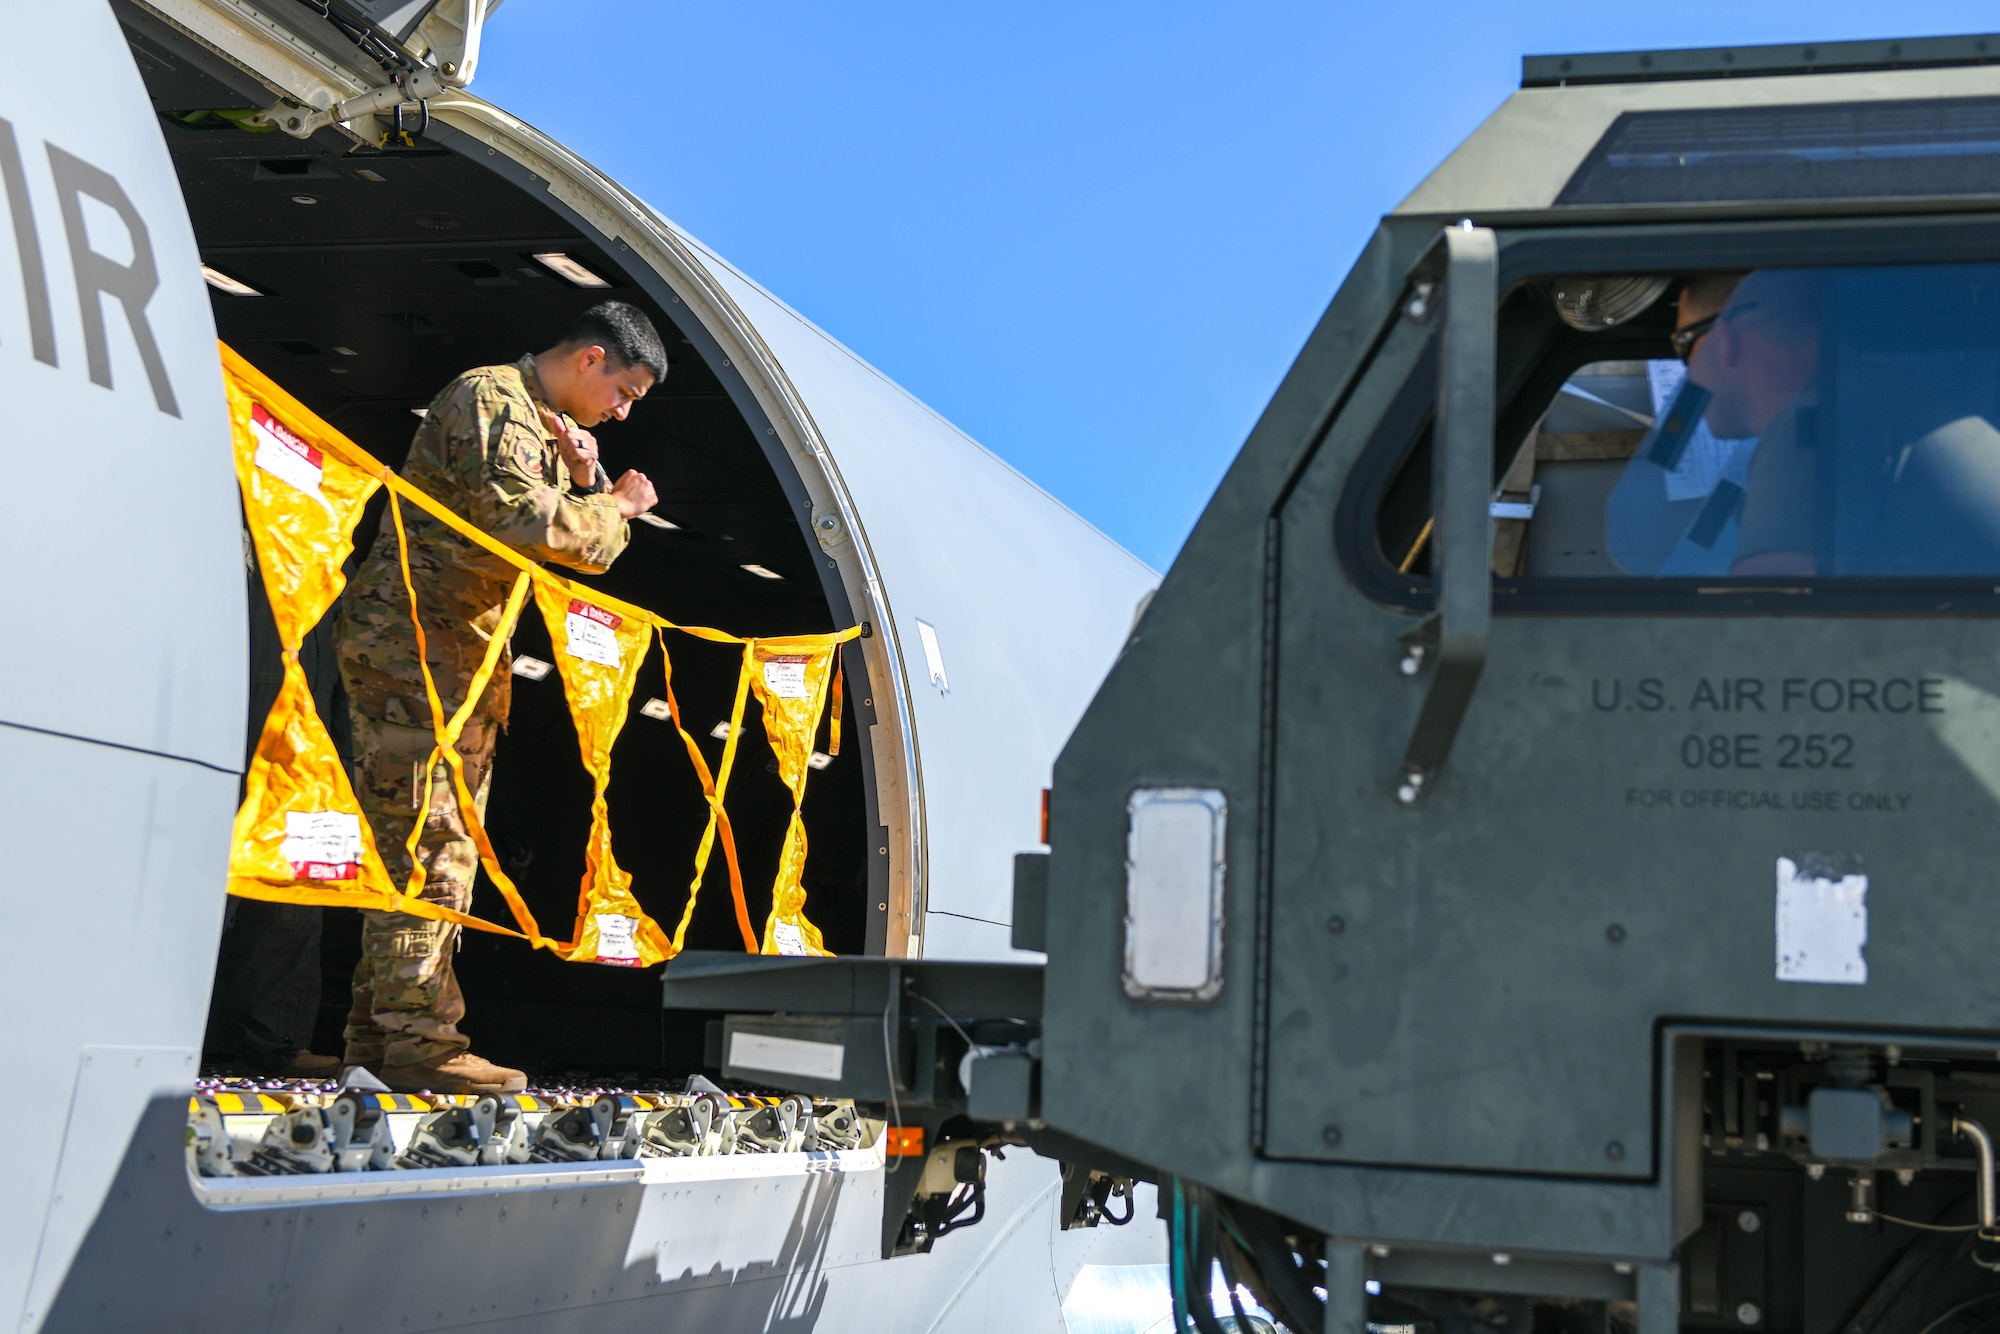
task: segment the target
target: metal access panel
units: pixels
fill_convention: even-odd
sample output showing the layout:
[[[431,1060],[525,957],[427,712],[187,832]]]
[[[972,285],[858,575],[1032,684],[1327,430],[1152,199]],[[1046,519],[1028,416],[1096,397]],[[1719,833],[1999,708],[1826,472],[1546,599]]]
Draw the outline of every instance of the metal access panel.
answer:
[[[1128,799],[1124,965],[1122,979],[1126,995],[1138,1000],[1199,1002],[1213,999],[1223,987],[1222,940],[1226,878],[1227,800],[1221,790],[1210,788],[1141,788]]]

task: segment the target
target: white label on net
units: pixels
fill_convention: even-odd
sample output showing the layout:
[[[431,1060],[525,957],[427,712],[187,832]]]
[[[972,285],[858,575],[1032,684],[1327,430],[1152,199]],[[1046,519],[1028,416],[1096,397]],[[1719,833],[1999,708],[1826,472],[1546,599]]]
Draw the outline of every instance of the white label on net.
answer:
[[[648,699],[641,707],[640,711],[643,716],[657,720],[666,721],[671,719],[671,710],[667,700],[654,697]]]
[[[253,461],[257,467],[301,491],[323,500],[320,487],[324,469],[322,454],[277,421],[260,405],[253,403],[250,429],[256,443]]]
[[[356,814],[328,811],[285,813],[286,832],[279,853],[291,866],[295,876],[302,880],[353,880],[359,878],[362,849],[359,819]]]
[[[1842,873],[1837,880],[1828,875],[1804,873],[1793,859],[1779,856],[1776,863],[1776,978],[1781,981],[1859,985],[1867,982],[1867,965],[1862,952],[1868,937],[1867,906],[1868,876],[1858,873]]]
[[[726,1064],[734,1068],[781,1074],[822,1081],[836,1081],[840,1079],[844,1063],[844,1049],[841,1045],[739,1031],[731,1034]]]
[[[626,960],[636,961],[640,957],[636,938],[637,920],[621,914],[599,913],[593,915],[598,937],[596,956],[600,962]]]
[[[604,665],[615,669],[621,665],[622,657],[615,631],[622,623],[622,617],[579,599],[572,599],[565,618],[566,650],[570,656]]]
[[[806,669],[810,659],[808,655],[781,655],[768,658],[763,664],[763,677],[767,692],[776,697],[786,699],[804,699],[808,697]]]
[[[773,925],[773,940],[779,954],[789,956],[806,956],[809,951],[801,929],[794,924],[780,922]]]

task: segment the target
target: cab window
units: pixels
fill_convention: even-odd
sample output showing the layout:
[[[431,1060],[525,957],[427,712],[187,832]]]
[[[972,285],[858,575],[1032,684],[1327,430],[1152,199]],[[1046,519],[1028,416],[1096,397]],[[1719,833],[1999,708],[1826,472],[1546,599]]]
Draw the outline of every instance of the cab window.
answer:
[[[1834,579],[1992,579],[2000,576],[2000,263],[1756,270],[1675,276],[1643,319],[1648,355],[1588,360],[1547,389],[1524,436],[1497,442],[1493,571],[1500,580],[1696,580],[1763,584]],[[1393,565],[1420,574],[1426,566],[1402,550]],[[1569,343],[1571,358],[1587,357],[1594,335]]]
[[[1684,285],[1678,320],[1686,357],[1590,364],[1568,378],[1517,458],[1533,458],[1519,574],[1526,577],[1606,576],[1777,579],[1852,576],[1994,576],[2000,564],[2000,264],[1761,270]],[[1511,476],[1500,488],[1520,490],[1523,476]],[[1586,458],[1603,441],[1603,458]]]

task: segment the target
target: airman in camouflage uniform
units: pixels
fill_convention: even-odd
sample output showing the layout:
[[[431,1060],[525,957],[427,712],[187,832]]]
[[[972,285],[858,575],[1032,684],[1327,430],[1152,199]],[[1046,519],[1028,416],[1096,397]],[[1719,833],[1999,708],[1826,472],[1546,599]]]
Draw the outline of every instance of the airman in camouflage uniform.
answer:
[[[401,475],[461,516],[532,559],[594,574],[607,568],[629,541],[628,519],[655,504],[654,490],[644,475],[628,471],[613,486],[597,461],[595,440],[578,426],[624,417],[668,365],[659,338],[642,311],[608,301],[583,314],[556,347],[509,365],[481,367],[456,378],[432,401]],[[434,737],[393,519],[385,515],[378,537],[344,598],[338,633],[340,666],[353,718],[357,794],[394,883],[406,884],[412,869],[407,845]],[[458,926],[402,913],[363,911],[363,942],[345,1034],[347,1063],[369,1066],[393,1089],[501,1093],[526,1086],[523,1074],[474,1057],[458,1026],[466,1008],[451,965]],[[425,632],[429,664],[447,720],[463,703],[518,572],[411,505],[404,504],[410,574]],[[460,911],[469,909],[478,860],[445,763],[438,763],[416,852],[427,873],[422,897]],[[483,817],[494,748],[509,711],[511,654],[506,651],[458,741],[468,786]]]

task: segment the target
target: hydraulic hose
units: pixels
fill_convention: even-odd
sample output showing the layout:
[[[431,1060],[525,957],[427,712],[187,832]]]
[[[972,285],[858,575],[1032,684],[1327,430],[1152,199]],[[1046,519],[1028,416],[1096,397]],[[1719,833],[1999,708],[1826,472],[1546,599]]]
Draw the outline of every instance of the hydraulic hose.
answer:
[[[1176,1177],[1171,1180],[1172,1205],[1169,1221],[1169,1236],[1170,1288],[1173,1305],[1174,1327],[1177,1334],[1185,1330],[1190,1307],[1187,1297],[1185,1255],[1186,1219],[1185,1189],[1181,1180]]]
[[[1189,1313],[1199,1334],[1223,1334],[1222,1328],[1214,1313],[1213,1292],[1217,1228],[1217,1213],[1214,1194],[1203,1187],[1188,1187],[1188,1202],[1191,1215],[1186,1233],[1192,1253],[1186,1279]]]
[[[1227,1288],[1237,1334],[1250,1334],[1252,1327],[1239,1296],[1239,1290],[1243,1285],[1240,1276],[1242,1263],[1246,1258],[1232,1236],[1228,1235],[1226,1222],[1222,1217],[1218,1200],[1217,1219],[1219,1224],[1223,1224],[1215,1240],[1216,1257]]]
[[[1228,1216],[1251,1247],[1263,1284],[1260,1295],[1290,1330],[1319,1331],[1324,1323],[1324,1303],[1314,1291],[1315,1285],[1300,1266],[1276,1219],[1260,1209],[1237,1207]]]

